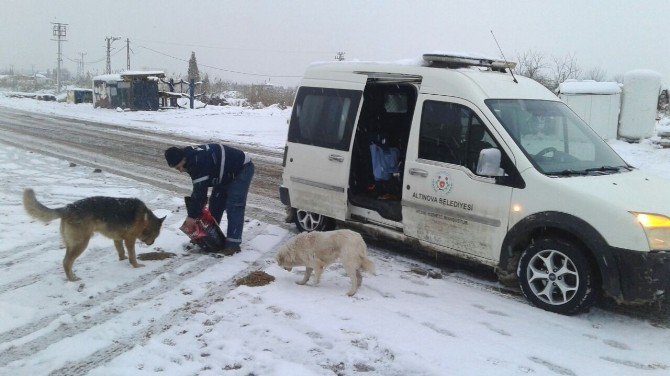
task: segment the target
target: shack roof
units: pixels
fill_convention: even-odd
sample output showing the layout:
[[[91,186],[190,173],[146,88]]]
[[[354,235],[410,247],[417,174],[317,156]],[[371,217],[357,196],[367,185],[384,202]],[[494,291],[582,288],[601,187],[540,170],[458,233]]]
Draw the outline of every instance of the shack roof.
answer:
[[[617,82],[599,82],[591,80],[585,80],[581,81],[571,80],[559,84],[558,93],[568,95],[588,94],[599,95],[608,95],[619,94],[622,90],[620,86]]]
[[[125,71],[118,74],[109,74],[101,75],[93,77],[93,81],[97,81],[116,82],[120,81],[131,80],[135,78],[164,78],[166,74],[162,71]]]
[[[121,77],[124,78],[141,78],[153,77],[164,78],[166,74],[162,71],[125,71],[120,73]]]

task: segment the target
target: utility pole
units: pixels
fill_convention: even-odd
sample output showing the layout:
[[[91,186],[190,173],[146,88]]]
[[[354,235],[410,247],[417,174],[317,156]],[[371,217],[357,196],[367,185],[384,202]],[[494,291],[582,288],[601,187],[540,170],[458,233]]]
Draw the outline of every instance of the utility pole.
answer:
[[[111,54],[110,56],[111,43],[116,40],[120,40],[120,37],[106,37],[105,39],[107,43],[106,52],[106,59],[107,57],[106,64],[106,73],[109,74],[111,73]]]
[[[344,58],[345,52],[340,51],[336,53],[335,60],[339,61],[343,61],[346,59]]]
[[[129,39],[128,37],[126,41],[127,57],[127,70],[130,70],[130,52]]]
[[[61,79],[60,81],[61,71],[62,56],[61,43],[62,41],[66,41],[66,28],[67,24],[59,23],[52,23],[53,27],[52,28],[52,36],[56,38],[51,40],[58,42],[57,65],[57,93],[60,93],[61,89]]]
[[[81,58],[78,62],[78,77],[83,77],[85,68],[84,67],[84,55],[86,55],[86,53],[84,52],[80,52]]]

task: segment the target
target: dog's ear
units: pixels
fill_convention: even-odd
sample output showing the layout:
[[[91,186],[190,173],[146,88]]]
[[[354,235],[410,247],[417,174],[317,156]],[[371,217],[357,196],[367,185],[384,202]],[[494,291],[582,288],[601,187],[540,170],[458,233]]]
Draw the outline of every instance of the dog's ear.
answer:
[[[161,224],[162,224],[164,220],[165,220],[167,216],[165,216],[159,219],[159,220]]]

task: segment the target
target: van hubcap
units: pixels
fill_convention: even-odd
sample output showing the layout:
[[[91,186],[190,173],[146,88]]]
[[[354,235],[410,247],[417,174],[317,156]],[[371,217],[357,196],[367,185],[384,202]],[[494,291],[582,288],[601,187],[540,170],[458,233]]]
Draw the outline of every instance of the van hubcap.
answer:
[[[547,304],[556,305],[564,304],[571,300],[577,292],[580,282],[578,272],[572,260],[567,256],[561,252],[554,250],[545,250],[538,253],[532,257],[527,267],[526,276],[529,285],[534,295]]]
[[[297,218],[302,227],[306,231],[313,231],[317,229],[323,219],[323,216],[318,214],[313,213],[301,210],[297,210]]]

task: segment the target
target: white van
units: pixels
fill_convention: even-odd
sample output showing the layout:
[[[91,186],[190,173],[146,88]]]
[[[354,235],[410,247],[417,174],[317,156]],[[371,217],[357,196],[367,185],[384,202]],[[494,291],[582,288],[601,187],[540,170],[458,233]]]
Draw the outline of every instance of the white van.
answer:
[[[670,282],[670,188],[663,182],[639,172],[622,160],[601,138],[552,93],[533,80],[510,74],[515,63],[464,56],[425,54],[423,64],[352,63],[338,62],[312,65],[306,71],[295,100],[287,138],[280,198],[291,209],[300,231],[329,230],[340,220],[375,234],[405,241],[418,249],[455,255],[494,267],[503,281],[517,278],[526,298],[540,308],[566,315],[588,310],[599,290],[621,303],[644,303],[664,298]]]

